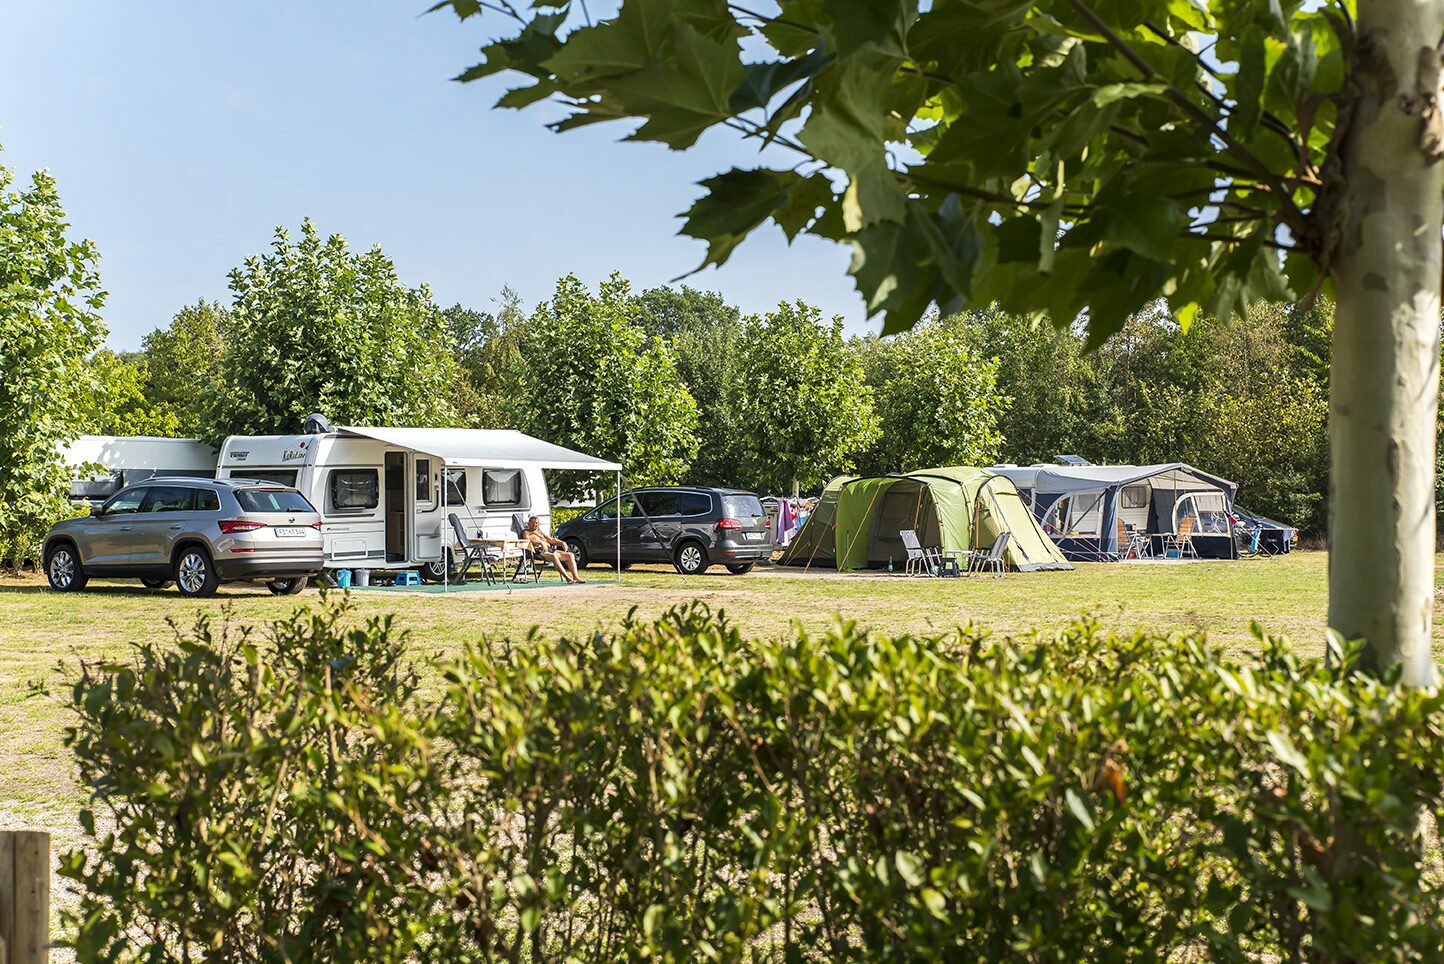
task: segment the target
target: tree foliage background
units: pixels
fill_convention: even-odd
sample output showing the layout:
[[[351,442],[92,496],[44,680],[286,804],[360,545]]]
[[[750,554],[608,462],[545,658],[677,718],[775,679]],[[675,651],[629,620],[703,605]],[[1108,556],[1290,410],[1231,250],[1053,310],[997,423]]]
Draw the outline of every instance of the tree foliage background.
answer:
[[[19,564],[33,556],[36,541],[50,523],[70,512],[66,499],[70,474],[62,460],[62,447],[81,430],[94,384],[86,359],[102,345],[106,332],[100,313],[104,300],[97,265],[99,255],[92,242],[71,237],[55,180],[46,172],[35,172],[27,186],[16,186],[14,172],[0,163],[0,564]]]

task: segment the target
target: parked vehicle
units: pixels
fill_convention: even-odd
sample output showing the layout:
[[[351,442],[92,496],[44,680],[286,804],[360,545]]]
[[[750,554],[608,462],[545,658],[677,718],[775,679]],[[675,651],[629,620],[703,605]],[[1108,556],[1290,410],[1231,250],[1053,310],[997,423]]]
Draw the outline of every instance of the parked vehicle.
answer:
[[[670,562],[683,574],[698,574],[719,563],[735,574],[744,574],[770,555],[773,547],[769,521],[757,496],[751,492],[709,487],[653,487],[628,491],[563,524],[555,534],[566,542],[582,567],[591,563],[617,565],[620,533],[620,563],[623,569],[636,562]]]
[[[314,507],[294,488],[254,479],[201,479],[186,477],[156,477],[119,491],[88,516],[65,520],[52,527],[44,542],[43,563],[51,587],[60,591],[80,591],[92,577],[139,577],[148,588],[164,588],[173,581],[184,596],[211,596],[223,581],[260,580],[275,594],[296,594],[323,568],[321,520]]]
[[[422,578],[440,582],[445,575],[442,560],[444,544],[449,541],[448,515],[457,514],[470,540],[513,538],[512,514],[536,515],[548,526],[551,508],[543,468],[614,473],[620,466],[557,446],[515,431],[440,428],[330,427],[318,416],[309,417],[305,434],[281,436],[232,436],[223,442],[217,474],[221,477],[259,478],[298,488],[321,514],[325,568],[418,569]]]

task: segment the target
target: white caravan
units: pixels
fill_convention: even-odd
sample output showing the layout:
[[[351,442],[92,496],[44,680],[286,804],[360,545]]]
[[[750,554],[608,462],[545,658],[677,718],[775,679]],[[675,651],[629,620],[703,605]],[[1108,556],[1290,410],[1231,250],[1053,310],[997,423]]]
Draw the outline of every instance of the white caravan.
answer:
[[[439,428],[331,427],[313,418],[306,423],[317,430],[307,434],[280,436],[231,436],[222,445],[217,475],[222,478],[250,478],[297,487],[321,512],[326,568],[420,569],[424,578],[443,580],[442,547],[454,544],[448,516],[456,513],[470,540],[511,539],[513,514],[538,515],[549,528],[550,504],[543,469],[572,470],[595,474],[620,472],[620,465],[560,447],[515,431]]]
[[[100,504],[124,486],[155,476],[216,477],[217,453],[214,447],[195,439],[152,437],[129,437],[82,435],[69,444],[64,453],[65,462],[72,468],[71,499]]]

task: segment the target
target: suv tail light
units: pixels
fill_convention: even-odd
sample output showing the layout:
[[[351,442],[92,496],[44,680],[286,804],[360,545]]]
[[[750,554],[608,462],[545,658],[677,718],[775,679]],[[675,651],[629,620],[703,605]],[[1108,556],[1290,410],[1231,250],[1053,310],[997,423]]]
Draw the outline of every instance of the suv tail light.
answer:
[[[322,531],[322,524],[319,520],[310,524],[310,527],[318,531]]]
[[[221,520],[218,524],[222,533],[230,533],[247,532],[266,527],[265,523],[243,520]]]
[[[719,530],[739,530],[743,528],[742,523],[738,520],[730,518],[721,518],[715,527]]]

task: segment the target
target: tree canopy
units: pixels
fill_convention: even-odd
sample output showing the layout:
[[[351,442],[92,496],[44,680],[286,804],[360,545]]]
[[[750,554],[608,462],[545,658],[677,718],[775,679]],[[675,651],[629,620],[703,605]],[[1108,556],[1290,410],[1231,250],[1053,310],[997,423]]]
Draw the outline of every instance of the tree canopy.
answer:
[[[324,239],[308,218],[296,243],[279,227],[270,253],[249,258],[229,275],[234,301],[222,331],[225,348],[217,401],[208,424],[213,441],[230,434],[273,434],[299,431],[306,415],[320,411],[334,423],[408,426],[453,424],[456,416],[451,403],[455,366],[447,327],[427,288],[408,288],[400,282],[394,265],[378,246],[362,254],[352,253],[340,234]]]

